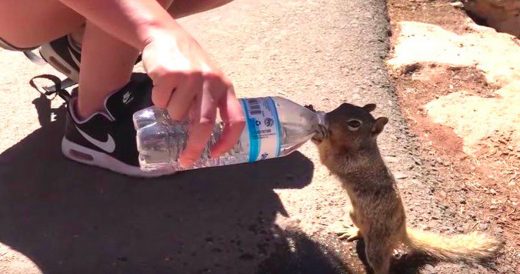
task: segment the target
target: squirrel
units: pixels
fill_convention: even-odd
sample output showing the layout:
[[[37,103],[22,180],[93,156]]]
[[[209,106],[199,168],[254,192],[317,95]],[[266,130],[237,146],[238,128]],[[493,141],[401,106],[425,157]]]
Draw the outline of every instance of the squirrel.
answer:
[[[377,137],[383,130],[388,121],[387,117],[380,117],[376,119],[369,113],[376,109],[376,104],[368,104],[362,107],[345,103],[332,111],[325,114],[326,125],[321,125],[312,139],[318,149],[321,163],[325,165],[341,182],[349,197],[352,205],[350,216],[354,225],[346,234],[349,240],[364,239],[366,257],[370,266],[376,274],[385,274],[389,272],[391,259],[393,251],[401,243],[406,245],[413,251],[417,251],[439,260],[452,262],[459,261],[474,263],[488,259],[496,255],[503,245],[501,240],[476,232],[449,236],[413,229],[406,226],[406,218],[403,204],[394,178],[381,156],[377,143]],[[306,107],[314,111],[311,105]]]

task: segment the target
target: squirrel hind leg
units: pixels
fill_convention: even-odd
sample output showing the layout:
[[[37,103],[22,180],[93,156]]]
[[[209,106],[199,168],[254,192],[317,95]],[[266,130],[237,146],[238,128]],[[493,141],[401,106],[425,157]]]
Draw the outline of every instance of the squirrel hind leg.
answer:
[[[388,274],[390,270],[390,264],[392,256],[393,249],[392,245],[385,244],[384,242],[371,240],[369,239],[365,239],[365,249],[366,257],[370,266],[375,274]]]

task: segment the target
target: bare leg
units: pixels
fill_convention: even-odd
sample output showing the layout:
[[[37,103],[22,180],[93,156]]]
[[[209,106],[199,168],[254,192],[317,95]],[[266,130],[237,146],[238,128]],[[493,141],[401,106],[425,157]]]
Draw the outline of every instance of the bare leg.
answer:
[[[128,82],[136,59],[139,51],[114,38],[92,24],[87,23],[82,48],[82,59],[80,71],[80,82],[79,80],[80,91],[78,101],[78,115],[81,117],[87,117],[93,113],[102,109],[105,98],[112,92],[122,87]],[[176,0],[174,5],[171,6],[172,0],[160,0],[162,6],[170,6],[169,11],[175,17],[185,16],[217,7],[229,2],[231,0],[206,0],[200,1]]]
[[[111,93],[126,84],[129,80],[135,60],[138,54],[137,50],[106,33],[89,22],[86,22],[85,34],[82,40],[82,59],[80,70],[80,89],[77,108],[79,117],[86,117],[103,108],[104,99]],[[26,48],[42,44],[70,33],[81,33],[81,28],[85,24],[85,20],[82,16],[55,0],[5,0],[0,2],[0,37],[17,47]],[[231,0],[206,0],[193,2],[186,0],[176,0],[174,6],[169,10],[173,17],[180,17],[214,8],[229,2]],[[166,7],[170,6],[173,0],[159,0],[161,4]]]
[[[83,25],[85,20],[82,16],[62,4],[56,0],[4,0],[0,2],[0,37],[15,46],[21,48],[28,48],[37,46],[75,31]]]
[[[219,7],[233,1],[234,0],[206,0],[198,1],[194,2],[189,0],[174,0],[174,4],[168,8],[168,12],[176,19],[191,15],[197,13],[203,12],[211,9]],[[72,37],[76,42],[81,43],[84,33],[84,27],[72,33]]]
[[[80,88],[77,111],[80,117],[87,117],[95,112],[103,109],[103,102],[107,95],[121,87],[128,82],[138,53],[137,50],[113,37],[89,22],[87,22],[84,36],[82,40],[82,61],[80,65]],[[35,46],[42,44],[70,33],[80,33],[85,22],[84,18],[58,1],[48,0],[8,0],[0,2],[0,37],[17,47],[23,48]],[[166,7],[171,4],[172,0],[162,0]]]
[[[104,100],[111,92],[115,91],[128,83],[136,59],[138,54],[137,50],[121,41],[114,38],[88,21],[87,23],[82,45],[82,57],[80,67],[79,89],[77,111],[79,116],[84,118],[94,113],[103,109]]]
[[[106,95],[127,83],[137,54],[136,50],[112,37],[88,22],[86,28],[80,73],[80,80],[81,92],[79,96],[78,114],[83,117],[87,116],[102,108],[104,99]],[[77,13],[55,0],[5,0],[0,2],[0,37],[17,47],[23,48],[37,46],[67,34],[80,31],[85,23],[85,19]]]

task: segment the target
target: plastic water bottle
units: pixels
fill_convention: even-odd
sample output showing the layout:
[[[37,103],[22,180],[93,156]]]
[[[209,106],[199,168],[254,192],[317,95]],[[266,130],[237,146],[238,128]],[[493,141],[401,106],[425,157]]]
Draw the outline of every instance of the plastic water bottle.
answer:
[[[223,126],[221,122],[216,124],[209,141],[204,150],[201,157],[190,169],[244,163],[285,156],[293,152],[312,137],[315,133],[319,124],[324,124],[324,112],[314,112],[296,103],[282,97],[263,97],[261,98],[252,98],[240,99],[246,121],[246,125],[239,140],[231,150],[217,158],[210,158],[210,149],[218,140],[222,134]],[[137,112],[133,116],[134,125],[137,132],[137,146],[139,154],[139,162],[142,170],[156,172],[172,172],[182,170],[177,160],[186,145],[188,137],[188,123],[171,120],[166,110],[155,107],[150,107]]]

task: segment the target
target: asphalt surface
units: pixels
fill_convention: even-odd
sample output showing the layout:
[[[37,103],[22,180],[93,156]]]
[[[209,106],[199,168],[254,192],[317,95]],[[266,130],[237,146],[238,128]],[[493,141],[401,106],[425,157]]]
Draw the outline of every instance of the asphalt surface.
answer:
[[[365,270],[353,245],[338,241],[330,231],[330,226],[345,215],[349,199],[319,162],[315,148],[310,143],[288,157],[251,164],[193,171],[157,179],[134,179],[68,161],[61,155],[60,146],[64,122],[64,111],[58,98],[51,103],[38,95],[28,84],[30,77],[47,72],[55,73],[50,67],[39,67],[28,62],[22,54],[0,50],[0,94],[0,117],[3,127],[0,133],[0,272],[5,273],[346,273]],[[289,98],[302,104],[313,104],[317,109],[331,110],[343,102],[379,104],[376,113],[390,117],[390,122],[381,139],[382,149],[392,169],[403,179],[402,188],[414,190],[414,194],[404,193],[405,198],[418,196],[428,197],[428,188],[417,183],[418,171],[410,168],[416,162],[386,73],[384,58],[387,52],[388,25],[384,1],[372,0],[311,0],[265,1],[241,0],[212,11],[184,19],[180,21],[215,58],[233,81],[239,97],[275,95]],[[417,212],[434,209],[431,199],[422,198]]]

